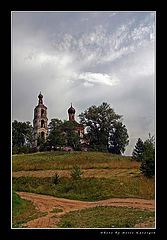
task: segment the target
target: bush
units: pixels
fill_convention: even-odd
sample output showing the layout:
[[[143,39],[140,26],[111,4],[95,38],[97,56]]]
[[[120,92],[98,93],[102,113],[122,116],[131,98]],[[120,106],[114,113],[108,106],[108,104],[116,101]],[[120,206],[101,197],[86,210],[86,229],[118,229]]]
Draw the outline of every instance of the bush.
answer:
[[[143,159],[140,169],[143,174],[147,177],[150,178],[154,176],[155,174],[155,162],[154,158],[150,157],[152,156],[149,156],[145,157],[145,159]]]
[[[20,146],[20,151],[18,152],[22,153],[26,153],[25,154],[29,153],[29,147],[25,145],[24,144],[21,148]]]
[[[73,180],[77,180],[81,179],[81,174],[82,176],[83,172],[81,172],[80,167],[76,165],[74,165],[72,170],[70,174],[73,179]]]
[[[58,173],[55,173],[55,175],[53,181],[53,182],[55,185],[59,183],[60,181]]]
[[[154,137],[149,136],[149,140],[148,138],[144,143],[144,150],[142,156],[142,163],[140,169],[143,174],[147,177],[150,178],[154,176],[155,174],[155,148]]]
[[[15,144],[12,148],[12,154],[17,154],[18,152],[17,146]]]

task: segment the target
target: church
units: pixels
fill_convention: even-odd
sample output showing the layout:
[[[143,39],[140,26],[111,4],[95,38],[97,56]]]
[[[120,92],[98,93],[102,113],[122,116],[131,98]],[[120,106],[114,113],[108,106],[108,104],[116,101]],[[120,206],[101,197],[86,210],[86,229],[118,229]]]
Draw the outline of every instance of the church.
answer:
[[[75,110],[72,106],[72,102],[71,105],[71,106],[68,110],[69,117],[69,121],[73,121],[75,124],[75,132],[79,134],[78,135],[81,137],[79,138],[83,138],[84,132],[84,127],[81,123],[80,125],[76,120],[75,122]]]
[[[38,97],[38,104],[35,108],[34,110],[33,129],[33,147],[37,147],[37,145],[38,137],[42,137],[46,140],[48,136],[48,123],[47,112],[47,108],[43,103],[43,96],[40,91],[40,93]],[[80,139],[81,144],[84,144],[86,142],[83,140],[84,132],[84,127],[83,125],[78,123],[75,119],[75,112],[76,112],[71,103],[71,107],[68,109],[69,121],[73,121],[73,122],[75,125],[75,129],[74,131],[79,134],[81,141]]]

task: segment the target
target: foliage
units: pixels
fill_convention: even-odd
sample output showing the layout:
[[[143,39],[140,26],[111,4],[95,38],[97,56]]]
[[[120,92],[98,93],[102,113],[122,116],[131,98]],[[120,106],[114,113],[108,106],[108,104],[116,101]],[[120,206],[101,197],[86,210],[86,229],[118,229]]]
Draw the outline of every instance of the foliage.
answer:
[[[56,149],[56,148],[64,145],[65,144],[65,140],[61,130],[62,128],[62,126],[63,122],[61,120],[57,119],[51,119],[51,121],[48,126],[49,131],[49,135],[47,141],[47,145],[51,148],[52,147],[54,147],[55,151]]]
[[[25,122],[19,122],[16,120],[15,119],[12,123],[12,150],[14,151],[13,154],[14,154],[22,152],[24,153],[28,152],[32,145],[32,126],[29,121]]]
[[[57,213],[62,212],[64,211],[60,208],[55,208],[51,211],[49,212],[52,213]]]
[[[143,174],[147,177],[150,178],[154,176],[155,174],[155,141],[154,136],[151,137],[150,133],[149,135],[149,139],[147,139],[144,143],[144,148],[142,156],[142,163],[140,169]]]
[[[57,173],[55,173],[55,175],[53,179],[53,182],[55,185],[59,183],[60,181],[59,174]]]
[[[75,150],[81,150],[80,138],[78,134],[78,133],[75,132],[77,123],[74,121],[64,121],[63,125],[62,126],[62,130],[63,130],[66,141],[66,145],[71,147]]]
[[[12,148],[12,153],[13,155],[18,153],[18,150],[17,145],[14,145]]]
[[[155,186],[154,185],[154,179],[148,179],[142,175],[138,176],[139,177],[134,177],[130,174],[124,177],[112,177],[112,171],[111,173],[111,178],[81,178],[76,181],[72,181],[70,177],[69,178],[61,177],[58,184],[54,184],[53,181],[54,177],[28,177],[30,176],[22,177],[13,177],[12,182],[14,190],[19,191],[31,192],[34,193],[50,195],[57,197],[64,198],[87,201],[96,201],[110,198],[115,197],[133,197],[149,199],[153,199],[154,197]]]
[[[74,121],[64,121],[64,122],[58,119],[52,119],[48,126],[49,128],[49,134],[47,142],[47,144],[51,147],[49,148],[54,147],[55,151],[58,147],[67,146],[69,146],[73,148],[75,150],[80,150],[81,148],[80,143],[80,139],[79,135],[75,132],[76,126],[76,122]]]
[[[39,151],[42,152],[49,150],[48,149],[47,143],[44,137],[38,136],[37,143],[38,148],[39,146]]]
[[[49,132],[53,132],[58,129],[62,129],[61,128],[63,122],[60,120],[56,118],[57,119],[51,119],[51,121],[48,126]]]
[[[71,170],[70,174],[73,180],[76,180],[81,179],[81,176],[83,173],[80,168],[79,166],[75,165],[74,165],[72,170]]]
[[[140,162],[142,161],[142,157],[144,150],[144,145],[143,141],[139,138],[136,144],[132,154],[132,159],[137,161]]]
[[[90,107],[85,111],[79,115],[81,124],[84,124],[86,128],[87,132],[87,138],[89,139],[90,143],[90,147],[93,148],[97,149],[99,151],[102,149],[106,151],[110,149],[114,152],[123,152],[125,151],[125,147],[129,141],[127,141],[128,137],[126,127],[120,123],[121,115],[116,114],[109,104],[108,104],[104,102],[99,106],[98,107],[94,105]],[[116,139],[119,142],[115,143]],[[121,134],[121,129],[123,132],[123,134]],[[121,145],[119,147],[115,146],[117,145]],[[114,150],[115,147],[119,148]],[[112,146],[113,148],[111,148],[111,144]]]
[[[149,133],[149,138],[145,141],[144,142],[139,138],[136,144],[132,154],[132,159],[142,163],[141,164],[140,169],[141,171],[145,176],[150,178],[154,176],[155,174],[155,140],[153,135],[152,138],[150,134]]]
[[[113,153],[114,154],[119,154],[124,153],[125,149],[125,148],[128,144],[129,143],[127,130],[125,126],[120,122],[116,122],[113,124],[113,128],[111,132],[109,143],[109,152]]]

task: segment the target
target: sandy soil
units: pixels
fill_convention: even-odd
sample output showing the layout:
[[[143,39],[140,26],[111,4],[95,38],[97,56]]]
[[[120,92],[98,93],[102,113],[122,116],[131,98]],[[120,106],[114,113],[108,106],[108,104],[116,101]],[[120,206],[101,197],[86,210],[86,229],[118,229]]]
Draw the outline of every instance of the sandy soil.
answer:
[[[47,213],[46,214],[46,215],[37,219],[30,221],[27,223],[23,225],[23,227],[34,228],[57,228],[57,224],[61,217],[63,215],[69,212],[69,211],[73,211],[97,206],[122,206],[138,208],[145,210],[155,211],[155,200],[147,200],[143,199],[127,198],[124,199],[120,198],[113,198],[105,200],[93,202],[89,202],[73,200],[58,198],[50,196],[31,193],[23,192],[16,192],[23,198],[29,200],[31,200],[35,206],[39,211]],[[154,227],[154,223],[143,223],[135,226],[137,228],[152,228]],[[58,208],[62,210],[62,212],[54,213],[52,213],[52,212],[54,208]]]

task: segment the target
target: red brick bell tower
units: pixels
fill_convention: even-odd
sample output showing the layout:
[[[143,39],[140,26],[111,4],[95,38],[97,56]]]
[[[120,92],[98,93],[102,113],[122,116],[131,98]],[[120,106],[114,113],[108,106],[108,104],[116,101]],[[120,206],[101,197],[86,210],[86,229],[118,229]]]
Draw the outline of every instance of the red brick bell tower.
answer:
[[[69,121],[75,121],[75,110],[72,106],[72,102],[71,105],[71,106],[68,110],[69,117]]]

